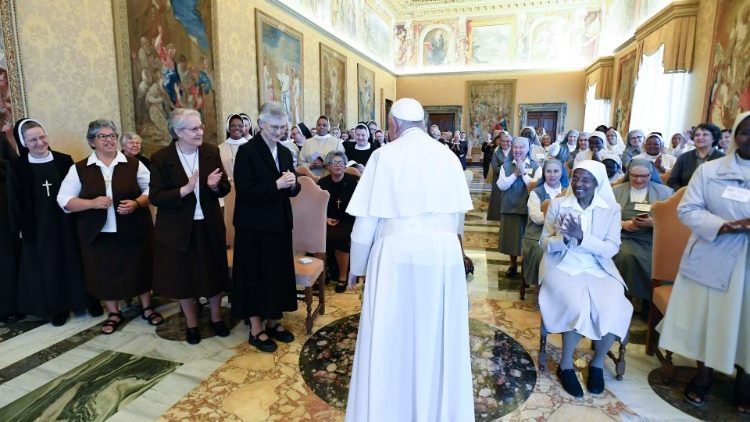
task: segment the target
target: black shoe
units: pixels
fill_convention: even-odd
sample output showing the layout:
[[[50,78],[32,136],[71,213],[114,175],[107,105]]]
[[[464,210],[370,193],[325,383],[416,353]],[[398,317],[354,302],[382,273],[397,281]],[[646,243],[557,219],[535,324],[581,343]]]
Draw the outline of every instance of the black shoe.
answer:
[[[217,322],[210,321],[210,325],[214,332],[216,336],[221,337],[225,337],[229,336],[230,332],[230,331],[226,324],[221,320]]]
[[[61,313],[54,315],[51,319],[51,324],[56,327],[57,327],[61,326],[65,324],[68,318],[69,314],[69,312],[63,312],[65,313]]]
[[[345,280],[338,280],[336,285],[335,288],[335,292],[338,293],[343,293],[346,291],[347,287],[347,281]]]
[[[513,277],[517,275],[518,274],[516,266],[512,266],[505,272],[506,277]]]
[[[587,388],[589,392],[594,395],[598,395],[603,393],[604,387],[603,368],[599,368],[591,366],[589,366],[589,370],[587,384]]]
[[[562,370],[558,365],[557,371],[557,375],[560,380],[565,391],[572,396],[578,399],[582,398],[584,394],[581,386],[576,376],[574,369],[570,369]]]
[[[269,353],[277,350],[278,346],[270,337],[265,340],[261,340],[259,337],[264,334],[269,335],[264,331],[262,331],[258,333],[258,335],[254,336],[250,333],[248,342],[255,347],[260,351]]]
[[[200,343],[201,339],[200,332],[198,327],[187,327],[186,330],[186,340],[188,344],[194,345]]]
[[[278,324],[273,327],[266,327],[269,329],[266,332],[268,336],[277,340],[284,343],[289,343],[294,341],[295,337],[292,333],[286,330]],[[281,330],[278,329],[281,328]]]

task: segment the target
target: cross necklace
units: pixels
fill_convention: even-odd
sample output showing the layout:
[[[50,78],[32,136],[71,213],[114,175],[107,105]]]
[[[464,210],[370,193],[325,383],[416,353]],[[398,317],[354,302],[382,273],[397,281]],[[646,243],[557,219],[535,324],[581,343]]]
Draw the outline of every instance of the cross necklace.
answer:
[[[50,186],[52,186],[46,178],[44,183],[41,185],[46,188],[46,191],[47,197],[50,197],[50,189],[49,191]]]

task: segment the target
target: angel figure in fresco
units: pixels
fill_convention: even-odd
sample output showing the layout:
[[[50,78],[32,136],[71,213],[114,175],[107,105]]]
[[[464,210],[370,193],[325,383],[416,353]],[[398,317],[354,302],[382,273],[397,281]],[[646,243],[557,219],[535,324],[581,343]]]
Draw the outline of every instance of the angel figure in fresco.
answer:
[[[289,66],[285,62],[282,72],[278,73],[277,76],[278,82],[279,80],[281,94],[280,95],[280,101],[286,112],[288,117],[292,115],[290,92],[291,78],[289,72]]]
[[[272,101],[276,100],[274,95],[272,81],[268,61],[265,57],[263,60],[263,82],[264,88],[263,96],[264,102],[268,101]]]
[[[428,54],[428,63],[434,65],[438,65],[443,63],[446,57],[445,42],[442,32],[439,32],[437,35],[433,36],[430,42],[429,46],[430,50]]]
[[[174,45],[170,43],[164,46],[163,41],[163,32],[160,24],[158,27],[158,34],[154,42],[154,46],[162,62],[162,84],[170,99],[176,107],[180,107],[178,90],[180,90],[180,81],[174,58],[177,51]]]
[[[300,81],[296,68],[290,66],[290,74],[291,88],[290,86],[291,109],[292,113],[289,114],[289,119],[293,125],[303,120],[300,114],[300,96],[301,92]]]
[[[141,130],[143,137],[154,138],[162,141],[166,146],[167,140],[171,138],[167,130],[167,117],[174,107],[161,81],[161,72],[157,70],[153,72],[153,82],[146,95],[146,103],[148,107],[148,114],[151,124],[145,124],[145,129]]]

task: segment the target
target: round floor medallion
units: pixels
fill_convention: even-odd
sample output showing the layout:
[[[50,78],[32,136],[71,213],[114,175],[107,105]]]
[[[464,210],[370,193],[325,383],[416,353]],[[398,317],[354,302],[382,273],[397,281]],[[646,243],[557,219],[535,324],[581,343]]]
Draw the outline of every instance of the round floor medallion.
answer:
[[[470,334],[475,410],[476,421],[494,420],[511,412],[529,398],[536,383],[537,376],[535,367],[531,357],[521,345],[497,327],[472,319],[470,323]],[[318,330],[304,343],[299,362],[302,375],[308,385],[318,396],[332,406],[343,409],[346,405],[359,321],[359,313],[338,320]]]

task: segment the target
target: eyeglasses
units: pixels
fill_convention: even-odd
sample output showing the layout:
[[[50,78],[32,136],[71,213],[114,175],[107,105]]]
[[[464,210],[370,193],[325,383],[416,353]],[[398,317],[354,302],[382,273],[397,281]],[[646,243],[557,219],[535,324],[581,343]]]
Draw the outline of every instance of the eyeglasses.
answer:
[[[101,141],[109,139],[112,140],[116,140],[119,138],[119,134],[115,133],[111,133],[107,134],[97,134],[94,139]]]
[[[344,165],[345,163],[344,161],[340,160],[332,160],[330,163],[330,165]]]
[[[182,130],[186,130],[194,134],[196,134],[200,131],[202,131],[206,128],[205,127],[203,124],[199,124],[201,125],[195,127],[189,128],[179,128]]]
[[[647,179],[651,177],[650,174],[643,175],[631,174],[629,175],[631,179]]]

